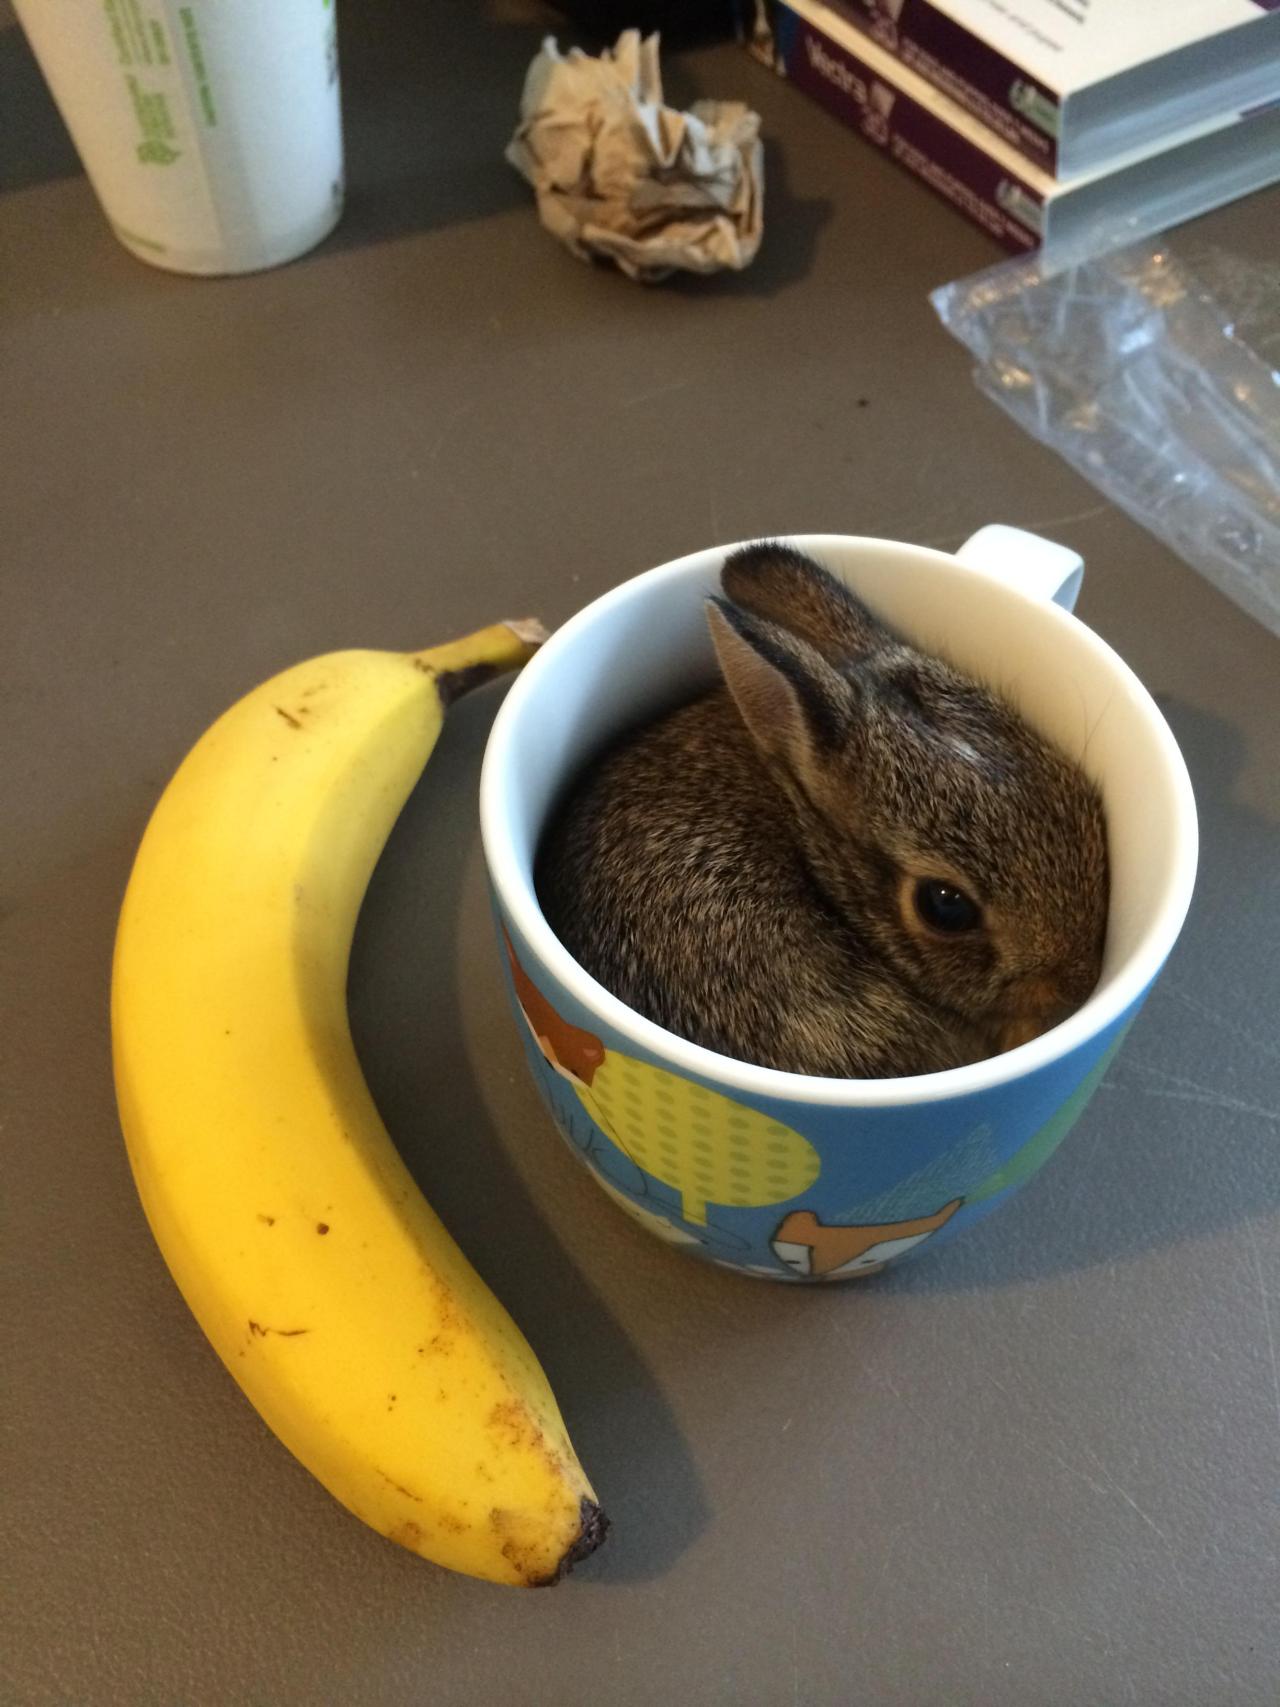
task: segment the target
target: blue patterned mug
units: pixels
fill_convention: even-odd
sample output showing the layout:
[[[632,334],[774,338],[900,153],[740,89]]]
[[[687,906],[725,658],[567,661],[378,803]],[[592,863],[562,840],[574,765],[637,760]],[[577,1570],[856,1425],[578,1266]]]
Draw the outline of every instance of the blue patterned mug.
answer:
[[[611,1197],[651,1231],[692,1254],[769,1278],[818,1280],[868,1275],[927,1242],[938,1246],[997,1207],[1040,1167],[1078,1118],[1173,946],[1189,905],[1197,859],[1197,821],[1190,781],[1173,736],[1148,693],[1118,656],[1070,613],[1082,576],[1082,561],[1067,549],[1009,527],[984,527],[954,556],[901,543],[828,534],[789,539],[849,584],[890,626],[1003,692],[1041,733],[1081,759],[1104,793],[1112,888],[1103,976],[1085,1004],[1054,1029],[999,1056],[957,1069],[901,1079],[837,1080],[790,1074],[733,1060],[673,1035],[633,1011],[582,970],[552,933],[537,904],[532,872],[540,831],[563,788],[612,738],[712,684],[717,675],[703,607],[731,545],[705,550],[631,579],[589,605],[554,635],[514,683],[494,723],[480,785],[483,842],[513,1005],[535,1078],[563,1134]]]

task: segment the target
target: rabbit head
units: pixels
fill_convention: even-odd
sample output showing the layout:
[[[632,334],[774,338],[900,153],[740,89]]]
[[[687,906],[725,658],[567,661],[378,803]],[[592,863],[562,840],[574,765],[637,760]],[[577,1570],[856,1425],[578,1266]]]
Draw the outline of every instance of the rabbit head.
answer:
[[[723,598],[708,600],[708,619],[725,683],[765,768],[790,800],[803,859],[829,907],[901,980],[978,1031],[995,1051],[1011,1048],[1050,1028],[1085,1001],[1100,973],[1107,909],[1107,838],[1099,793],[1078,766],[1035,733],[1005,701],[938,658],[921,653],[892,634],[837,579],[795,550],[765,542],[731,554],[722,571]]]

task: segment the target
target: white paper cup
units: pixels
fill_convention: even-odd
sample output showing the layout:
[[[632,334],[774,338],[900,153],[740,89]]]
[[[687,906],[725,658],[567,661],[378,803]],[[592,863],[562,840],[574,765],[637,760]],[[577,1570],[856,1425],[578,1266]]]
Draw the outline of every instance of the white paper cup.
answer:
[[[335,0],[15,0],[16,10],[115,236],[139,259],[183,273],[214,274],[249,272],[282,263],[310,249],[332,230],[341,212],[343,190]]]

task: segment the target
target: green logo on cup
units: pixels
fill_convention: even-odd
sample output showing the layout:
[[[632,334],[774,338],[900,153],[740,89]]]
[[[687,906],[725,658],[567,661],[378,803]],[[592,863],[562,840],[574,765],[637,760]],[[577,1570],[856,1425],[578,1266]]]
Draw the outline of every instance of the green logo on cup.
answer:
[[[163,140],[156,138],[149,138],[137,145],[137,157],[143,164],[170,165],[180,157],[180,151],[173,148]]]

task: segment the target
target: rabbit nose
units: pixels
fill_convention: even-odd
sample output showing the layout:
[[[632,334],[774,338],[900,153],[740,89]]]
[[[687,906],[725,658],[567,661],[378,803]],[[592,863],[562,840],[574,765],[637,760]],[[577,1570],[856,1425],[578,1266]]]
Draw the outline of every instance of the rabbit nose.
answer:
[[[1030,1041],[1051,1029],[1070,1014],[1078,1004],[1065,1000],[1062,991],[1049,978],[1029,979],[1017,990],[1013,1014],[1003,1025],[997,1035],[1002,1053]]]
[[[1032,1040],[1050,1028],[1050,1023],[1029,1016],[1006,1023],[997,1034],[1000,1052],[1006,1052]]]

